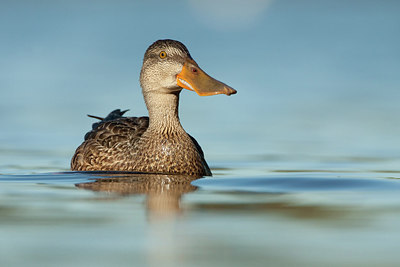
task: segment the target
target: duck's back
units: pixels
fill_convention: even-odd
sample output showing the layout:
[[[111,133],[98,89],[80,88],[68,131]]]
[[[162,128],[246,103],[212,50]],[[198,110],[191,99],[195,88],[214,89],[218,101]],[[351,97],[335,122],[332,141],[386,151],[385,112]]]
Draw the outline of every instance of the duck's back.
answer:
[[[71,162],[71,169],[81,171],[110,170],[120,170],[118,171],[128,170],[128,164],[132,149],[140,139],[143,133],[147,130],[149,123],[149,117],[122,117],[123,112],[116,110],[111,113],[106,118],[99,122],[93,124],[93,129],[85,135],[85,140],[76,150]]]

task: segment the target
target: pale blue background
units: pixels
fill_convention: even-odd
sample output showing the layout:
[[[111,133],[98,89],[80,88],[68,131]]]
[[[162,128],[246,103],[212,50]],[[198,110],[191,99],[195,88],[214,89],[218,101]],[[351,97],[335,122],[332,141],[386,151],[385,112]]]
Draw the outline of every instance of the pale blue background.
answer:
[[[257,155],[282,155],[349,157],[400,157],[400,104],[400,3],[396,1],[297,1],[291,0],[261,1],[191,1],[0,1],[0,119],[1,123],[0,136],[0,167],[9,168],[17,160],[22,164],[29,164],[39,157],[27,157],[26,162],[9,156],[44,153],[54,155],[55,161],[44,160],[34,164],[68,170],[69,159],[93,121],[85,114],[105,115],[114,108],[131,109],[130,115],[147,115],[138,80],[144,50],[155,40],[165,38],[177,39],[186,44],[194,58],[206,72],[237,89],[239,94],[232,96],[200,97],[189,91],[182,92],[180,111],[184,128],[197,138],[211,162]]]

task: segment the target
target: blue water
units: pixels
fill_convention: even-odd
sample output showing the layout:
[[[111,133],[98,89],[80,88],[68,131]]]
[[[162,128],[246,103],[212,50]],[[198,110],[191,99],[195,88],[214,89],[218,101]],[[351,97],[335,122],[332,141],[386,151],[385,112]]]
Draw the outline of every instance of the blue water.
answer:
[[[398,224],[400,201],[399,194],[400,186],[398,173],[329,173],[317,172],[291,172],[267,173],[262,177],[223,177],[223,175],[191,181],[183,177],[122,174],[60,172],[28,175],[2,175],[0,191],[1,256],[4,266],[51,266],[55,264],[63,266],[79,265],[92,266],[166,265],[171,266],[177,264],[198,266],[211,265],[290,265],[319,266],[323,264],[357,266],[395,266],[398,261],[397,245],[400,234]]]
[[[400,122],[400,77],[398,73],[400,66],[400,4],[395,1],[285,1],[229,1],[199,1],[138,2],[118,1],[51,2],[5,1],[0,2],[0,123],[0,266],[245,266],[399,266],[398,241],[400,237]],[[181,93],[180,115],[183,126],[201,144],[214,176],[193,181],[187,177],[153,176],[133,174],[76,173],[69,170],[70,159],[93,120],[85,114],[103,116],[115,108],[130,109],[129,116],[147,115],[138,80],[143,54],[148,45],[161,38],[177,39],[186,44],[193,57],[206,72],[238,90],[235,96],[200,97],[189,90]]]

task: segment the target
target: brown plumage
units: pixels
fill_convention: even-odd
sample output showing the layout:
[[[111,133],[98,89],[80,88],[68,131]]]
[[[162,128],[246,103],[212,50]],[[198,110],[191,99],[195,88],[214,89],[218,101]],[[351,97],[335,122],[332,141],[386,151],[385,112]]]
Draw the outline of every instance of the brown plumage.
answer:
[[[104,119],[93,126],[93,130],[86,134],[85,140],[77,149],[71,161],[71,169],[81,171],[93,171],[97,170],[114,171],[130,171],[163,174],[183,174],[195,176],[210,176],[211,172],[204,158],[204,154],[195,139],[186,133],[180,123],[178,115],[179,94],[183,88],[196,91],[200,95],[211,95],[223,93],[228,95],[236,93],[234,89],[212,78],[202,71],[197,64],[191,57],[186,47],[181,42],[170,40],[159,40],[151,45],[147,50],[144,57],[140,80],[144,97],[149,113],[149,117],[123,117],[123,112],[116,110],[111,113]]]

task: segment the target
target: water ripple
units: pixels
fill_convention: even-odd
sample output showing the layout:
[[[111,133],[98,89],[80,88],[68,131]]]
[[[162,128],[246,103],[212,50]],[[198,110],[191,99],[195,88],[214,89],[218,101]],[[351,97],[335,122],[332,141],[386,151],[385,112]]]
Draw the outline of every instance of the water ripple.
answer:
[[[205,178],[194,181],[192,184],[204,190],[221,191],[234,191],[266,193],[295,193],[315,191],[386,191],[400,190],[400,181],[396,179],[382,179],[343,177],[331,177],[325,174],[321,177],[316,177],[312,175],[306,176],[290,176],[286,175],[282,177],[277,176],[267,177],[241,178],[221,178],[215,179],[209,178]]]

